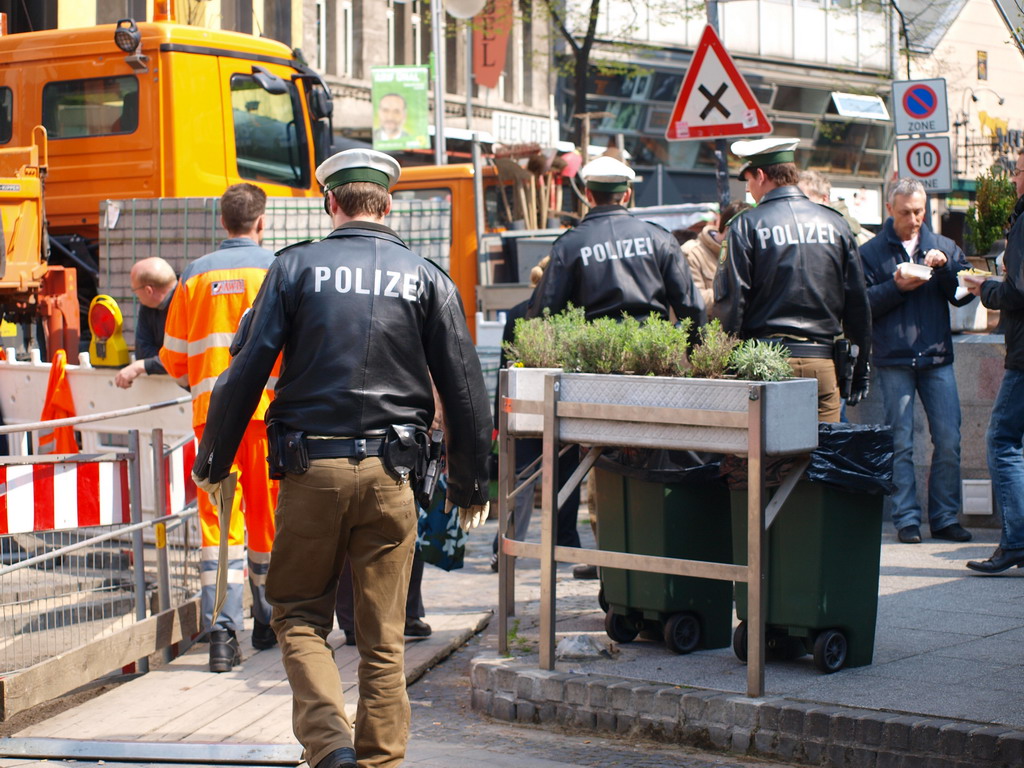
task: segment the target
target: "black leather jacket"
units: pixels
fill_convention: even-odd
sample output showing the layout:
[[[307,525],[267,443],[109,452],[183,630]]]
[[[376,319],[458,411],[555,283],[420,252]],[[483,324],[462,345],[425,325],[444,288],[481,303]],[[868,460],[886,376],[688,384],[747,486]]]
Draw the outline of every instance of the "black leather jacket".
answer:
[[[225,477],[249,419],[279,351],[283,349],[283,366],[266,419],[312,435],[357,437],[383,430],[392,424],[410,424],[428,430],[434,414],[433,379],[446,414],[449,482],[448,497],[460,507],[484,503],[488,497],[488,458],[491,448],[492,417],[480,366],[454,283],[441,269],[410,251],[394,232],[382,225],[351,221],[320,241],[301,243],[280,251],[239,334],[244,336],[239,351],[216,384],[195,465],[198,474],[216,481]]]
[[[863,270],[853,235],[842,216],[831,208],[811,202],[796,186],[782,186],[767,192],[757,206],[734,218],[728,228],[726,257],[715,277],[715,302],[711,314],[721,320],[724,329],[746,339],[780,334],[830,343],[843,333],[860,348],[859,366],[865,366],[871,354],[871,316]]]
[[[668,231],[633,216],[621,205],[607,205],[593,208],[578,226],[559,237],[551,249],[551,261],[534,293],[526,317],[537,317],[548,307],[553,314],[562,311],[569,303],[585,309],[587,319],[602,317],[620,318],[623,313],[642,319],[654,315],[667,319],[670,306],[680,319],[691,317],[695,328],[706,321],[704,302],[693,282],[687,262],[676,240]]]

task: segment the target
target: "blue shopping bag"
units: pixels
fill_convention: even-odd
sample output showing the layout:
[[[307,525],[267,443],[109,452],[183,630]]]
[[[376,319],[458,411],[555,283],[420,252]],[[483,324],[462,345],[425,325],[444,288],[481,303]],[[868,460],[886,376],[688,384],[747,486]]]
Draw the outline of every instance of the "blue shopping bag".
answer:
[[[416,545],[422,559],[426,562],[448,571],[462,568],[464,564],[465,546],[468,536],[462,529],[459,522],[458,507],[453,507],[449,513],[445,512],[447,481],[447,475],[442,475],[439,479],[434,493],[428,508],[419,507],[418,534]]]

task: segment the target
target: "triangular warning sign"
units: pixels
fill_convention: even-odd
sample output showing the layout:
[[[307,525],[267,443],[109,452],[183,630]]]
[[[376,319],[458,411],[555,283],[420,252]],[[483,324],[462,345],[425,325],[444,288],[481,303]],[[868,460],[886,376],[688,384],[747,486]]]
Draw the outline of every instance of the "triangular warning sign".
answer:
[[[771,125],[749,87],[739,72],[712,26],[707,25],[693,56],[666,130],[666,140],[681,140],[744,136],[771,133]]]

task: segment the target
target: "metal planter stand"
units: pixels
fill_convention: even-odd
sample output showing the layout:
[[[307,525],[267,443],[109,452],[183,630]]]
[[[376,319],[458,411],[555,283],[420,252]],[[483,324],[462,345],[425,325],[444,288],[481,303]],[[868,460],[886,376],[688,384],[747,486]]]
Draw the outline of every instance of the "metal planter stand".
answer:
[[[765,505],[765,459],[771,442],[773,455],[808,453],[816,446],[816,383],[809,379],[784,382],[714,382],[691,380],[697,386],[729,387],[735,400],[737,386],[745,393],[745,411],[697,407],[669,407],[608,402],[584,402],[562,397],[569,376],[593,376],[544,371],[543,400],[509,399],[509,370],[499,371],[500,411],[498,415],[499,437],[499,610],[498,617],[499,651],[508,652],[508,616],[515,614],[515,557],[528,557],[540,559],[541,587],[540,614],[540,668],[554,670],[556,588],[555,563],[585,563],[603,567],[740,582],[748,584],[748,696],[757,697],[764,694],[766,545],[768,527],[809,462],[804,460],[789,474],[769,505]],[[613,443],[682,450],[700,450],[748,456],[748,566],[555,546],[557,510],[601,454],[600,422],[608,422],[608,432],[616,435]],[[515,482],[515,435],[508,430],[510,414],[539,414],[543,417],[542,452],[539,468],[517,486]],[[517,541],[510,522],[511,500],[540,474],[542,482],[541,544]],[[559,442],[590,446],[575,472],[561,486],[557,470]],[[807,415],[806,408],[812,408],[810,423],[813,439],[805,427],[792,438],[766,435],[769,421],[779,433],[781,421]],[[780,386],[786,386],[783,408],[775,408],[769,420],[767,401],[781,391]],[[620,377],[610,380],[632,389],[644,386],[645,377]],[[628,422],[638,429],[624,438],[621,427]],[[737,442],[737,435],[745,436],[745,447]],[[674,431],[669,435],[663,430],[667,423]],[[687,386],[678,380],[673,387]],[[715,437],[718,430],[726,436]]]

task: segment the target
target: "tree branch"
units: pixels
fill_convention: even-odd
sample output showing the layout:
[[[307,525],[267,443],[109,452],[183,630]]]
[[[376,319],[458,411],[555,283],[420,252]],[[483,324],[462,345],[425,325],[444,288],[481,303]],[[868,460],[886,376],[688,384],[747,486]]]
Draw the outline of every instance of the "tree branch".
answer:
[[[567,28],[563,20],[554,7],[553,0],[542,0],[547,8],[549,14],[554,21],[559,31],[576,54],[580,52],[580,47],[572,34]]]

